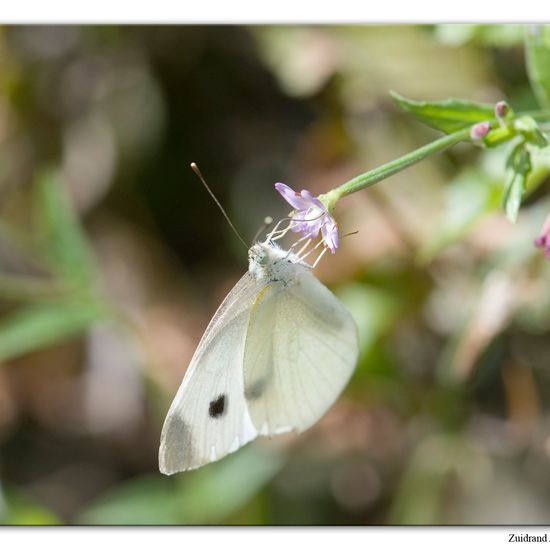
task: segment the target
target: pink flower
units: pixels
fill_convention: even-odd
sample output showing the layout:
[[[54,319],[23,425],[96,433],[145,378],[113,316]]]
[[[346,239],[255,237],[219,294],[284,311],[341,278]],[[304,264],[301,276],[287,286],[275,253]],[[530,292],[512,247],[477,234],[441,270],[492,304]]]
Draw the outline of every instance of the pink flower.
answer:
[[[290,228],[293,232],[300,233],[303,237],[314,238],[321,232],[323,240],[326,245],[334,254],[339,245],[338,230],[337,223],[332,217],[323,203],[316,197],[306,190],[302,190],[300,193],[296,192],[288,186],[280,182],[275,184],[275,188],[283,197],[295,210],[292,216],[292,220]]]
[[[539,247],[544,249],[546,257],[550,260],[550,214],[546,219],[543,226],[540,236],[534,241],[535,246]]]

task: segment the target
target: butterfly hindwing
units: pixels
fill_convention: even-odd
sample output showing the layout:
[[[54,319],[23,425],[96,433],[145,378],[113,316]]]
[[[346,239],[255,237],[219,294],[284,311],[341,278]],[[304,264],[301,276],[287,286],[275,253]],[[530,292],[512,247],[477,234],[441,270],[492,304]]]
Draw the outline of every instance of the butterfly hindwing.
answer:
[[[244,359],[244,388],[251,419],[260,434],[271,435],[292,430],[300,432],[307,429],[318,420],[335,401],[347,383],[355,367],[358,353],[357,330],[350,314],[333,294],[315,278],[309,269],[296,266],[296,273],[292,282],[284,281],[272,282],[260,291],[252,307],[246,341]]]

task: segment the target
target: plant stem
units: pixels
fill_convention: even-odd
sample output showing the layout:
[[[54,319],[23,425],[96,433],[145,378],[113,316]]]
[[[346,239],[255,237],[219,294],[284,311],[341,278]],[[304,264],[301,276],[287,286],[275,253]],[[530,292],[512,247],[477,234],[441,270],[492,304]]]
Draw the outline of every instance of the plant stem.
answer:
[[[343,197],[371,186],[434,154],[438,153],[462,141],[471,141],[470,135],[471,127],[468,127],[442,137],[403,156],[364,173],[348,181],[325,194],[319,197],[331,212],[338,201]],[[517,113],[517,117],[528,115],[541,122],[550,120],[550,111],[545,110]],[[495,120],[490,120],[492,128],[499,123]]]
[[[386,178],[432,155],[440,152],[461,141],[470,139],[470,128],[468,127],[440,138],[405,155],[362,174],[350,180],[338,187],[330,191],[323,197],[329,206],[334,205],[340,198],[373,185]]]

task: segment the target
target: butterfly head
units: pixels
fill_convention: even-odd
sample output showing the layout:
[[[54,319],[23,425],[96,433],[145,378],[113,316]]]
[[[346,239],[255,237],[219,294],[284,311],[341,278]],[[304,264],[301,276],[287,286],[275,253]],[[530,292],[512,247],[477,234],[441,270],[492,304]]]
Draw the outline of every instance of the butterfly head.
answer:
[[[272,281],[289,279],[296,270],[296,265],[301,263],[297,255],[290,251],[285,250],[272,241],[256,242],[249,250],[249,271],[258,278],[265,279]]]

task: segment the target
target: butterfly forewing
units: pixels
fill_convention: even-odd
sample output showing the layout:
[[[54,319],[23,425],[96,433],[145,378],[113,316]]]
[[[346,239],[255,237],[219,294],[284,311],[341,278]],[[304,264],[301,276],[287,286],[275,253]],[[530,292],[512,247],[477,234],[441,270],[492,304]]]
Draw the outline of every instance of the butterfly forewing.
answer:
[[[223,457],[256,437],[257,433],[250,419],[244,397],[242,366],[246,334],[249,324],[250,311],[261,287],[250,273],[246,273],[228,295],[210,323],[197,349],[169,411],[163,428],[159,453],[159,462],[161,473],[169,474],[198,467]]]

